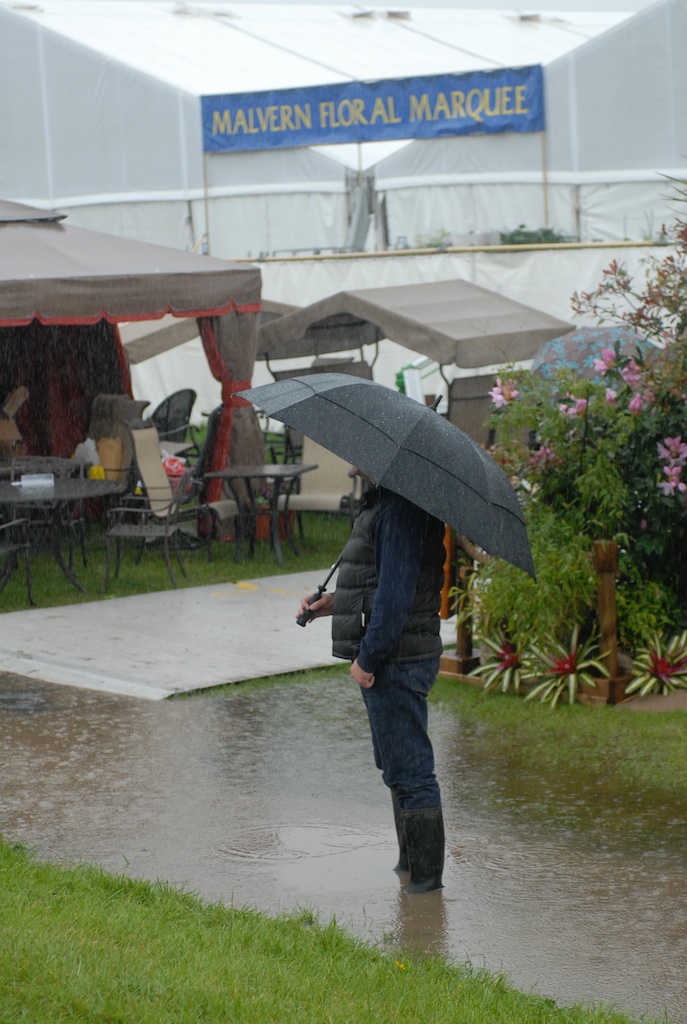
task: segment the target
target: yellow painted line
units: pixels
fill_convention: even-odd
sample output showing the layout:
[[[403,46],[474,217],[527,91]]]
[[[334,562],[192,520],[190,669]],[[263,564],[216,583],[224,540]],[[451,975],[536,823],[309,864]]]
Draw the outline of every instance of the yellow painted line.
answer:
[[[230,585],[232,586],[244,589],[255,590],[259,590],[261,585],[246,581],[239,581]]]

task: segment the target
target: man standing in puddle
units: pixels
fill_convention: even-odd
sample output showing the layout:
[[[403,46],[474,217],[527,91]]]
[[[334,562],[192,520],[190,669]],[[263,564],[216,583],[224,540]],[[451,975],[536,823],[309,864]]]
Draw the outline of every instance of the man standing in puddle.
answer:
[[[397,872],[409,871],[408,893],[422,893],[441,888],[445,842],[440,789],[435,775],[433,750],[427,729],[427,697],[435,681],[443,648],[440,633],[440,608],[445,556],[443,523],[406,499],[377,485],[370,485],[362,500],[361,509],[340,562],[336,591],[302,599],[298,614],[314,618],[332,615],[333,655],[351,661],[351,675],[362,691],[370,725],[375,762],[391,792],[400,853]]]

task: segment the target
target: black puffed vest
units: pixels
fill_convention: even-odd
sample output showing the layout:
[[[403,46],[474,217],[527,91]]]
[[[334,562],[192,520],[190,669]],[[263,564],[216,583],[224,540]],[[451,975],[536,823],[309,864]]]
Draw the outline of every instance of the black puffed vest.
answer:
[[[392,500],[389,493],[375,487],[366,496],[342,556],[333,601],[332,639],[334,656],[353,661],[357,656],[376,593],[377,581],[374,553],[374,537],[376,521],[386,501]],[[424,660],[442,655],[443,646],[440,636],[440,607],[444,556],[442,524],[428,515],[423,560],[411,611],[399,638],[387,660],[394,662],[406,662]]]

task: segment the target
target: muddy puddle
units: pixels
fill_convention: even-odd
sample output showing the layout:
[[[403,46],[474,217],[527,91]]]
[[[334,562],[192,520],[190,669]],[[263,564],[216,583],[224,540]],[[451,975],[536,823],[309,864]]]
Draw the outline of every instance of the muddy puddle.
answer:
[[[42,857],[63,862],[92,861],[116,872],[169,881],[210,899],[275,912],[306,908],[388,948],[399,945],[439,951],[453,959],[504,973],[518,989],[538,992],[562,1004],[604,1002],[639,1016],[645,1013],[687,1024],[687,824],[675,808],[637,806],[635,814],[604,800],[603,789],[588,780],[568,780],[553,796],[537,779],[510,777],[503,763],[489,761],[461,731],[458,719],[440,707],[432,707],[431,727],[443,789],[448,849],[443,892],[408,898],[392,870],[396,854],[390,800],[373,764],[362,700],[345,676],[323,680],[150,703],[0,676],[0,830],[8,837],[35,845]]]

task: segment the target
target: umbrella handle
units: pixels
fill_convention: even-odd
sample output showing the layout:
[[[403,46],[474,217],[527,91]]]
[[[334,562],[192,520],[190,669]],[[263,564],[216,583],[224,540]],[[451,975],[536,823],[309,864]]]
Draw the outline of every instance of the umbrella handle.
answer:
[[[312,595],[308,603],[310,605],[314,604],[322,595],[326,590],[328,584],[334,573],[338,567],[342,558],[341,554],[332,566],[329,573],[323,583],[318,585],[316,593]],[[297,617],[296,621],[298,625],[304,627],[314,614],[307,610]]]
[[[305,627],[308,621],[312,618],[313,614],[310,610],[306,610],[301,615],[297,617],[296,621],[299,626]],[[319,585],[316,593],[312,595],[308,603],[310,605],[316,602],[322,595],[325,591],[326,587]]]

